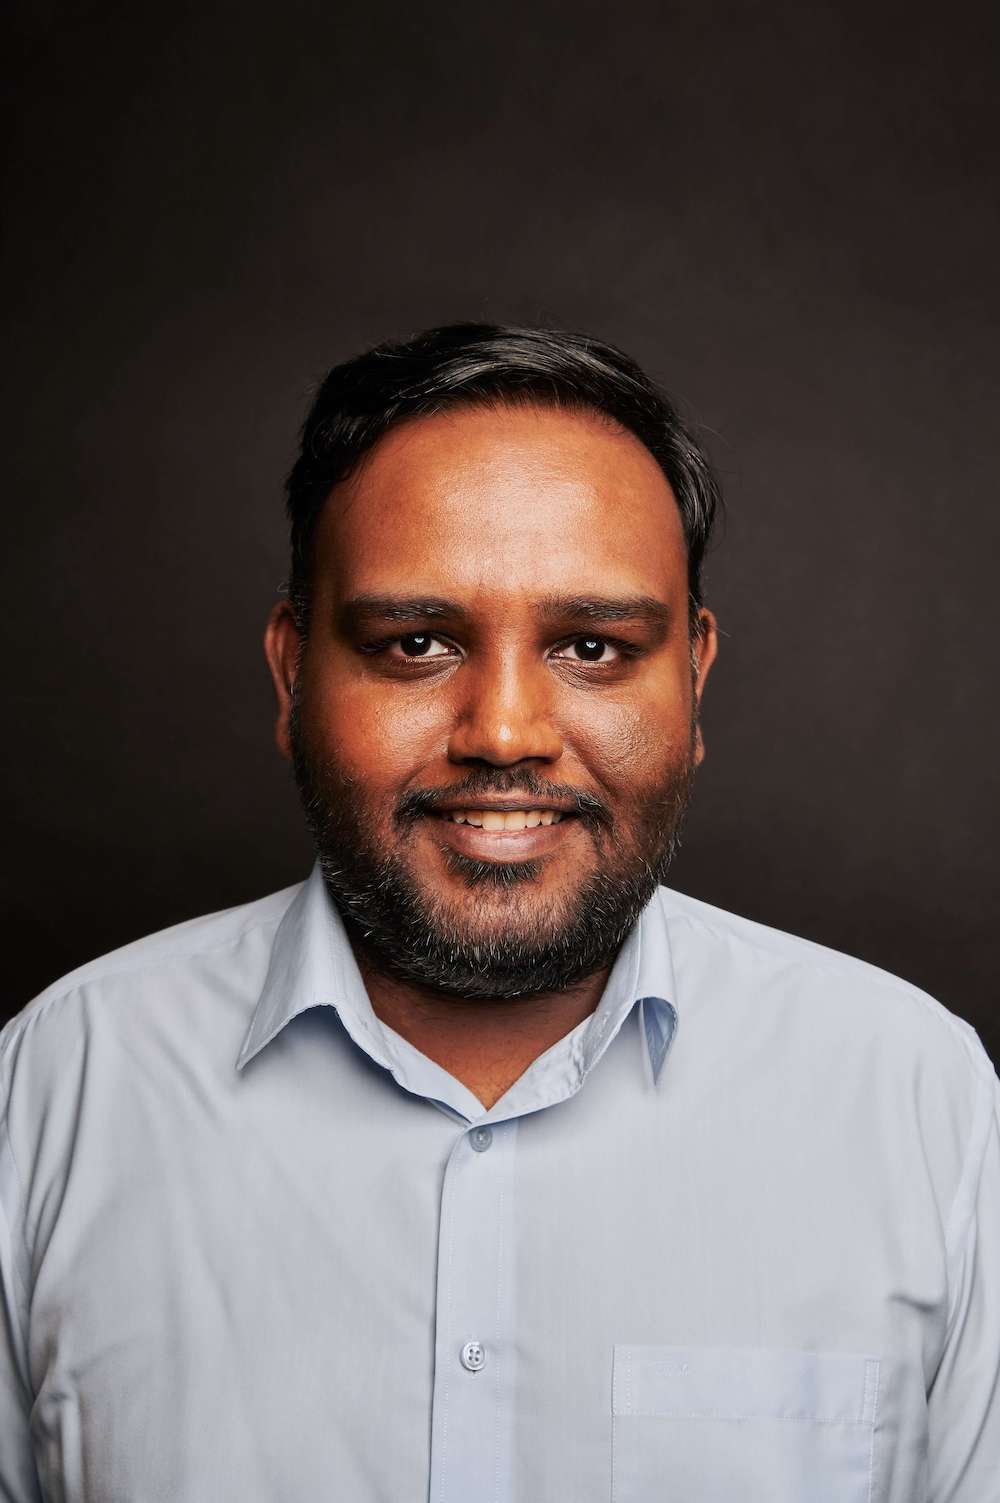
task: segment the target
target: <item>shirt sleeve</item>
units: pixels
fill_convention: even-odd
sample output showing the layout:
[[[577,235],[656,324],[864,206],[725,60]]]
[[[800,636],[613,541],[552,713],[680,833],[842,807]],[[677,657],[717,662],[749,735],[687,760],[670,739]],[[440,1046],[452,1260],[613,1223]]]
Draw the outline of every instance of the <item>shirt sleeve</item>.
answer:
[[[28,1267],[22,1224],[23,1199],[9,1134],[8,1111],[10,1067],[4,1056],[5,1037],[0,1033],[0,1503],[42,1503],[30,1437],[29,1418],[32,1399],[30,1387],[27,1346]]]
[[[990,1068],[981,1090],[965,1170],[949,1223],[949,1319],[942,1357],[928,1395],[929,1453],[927,1503],[1000,1503],[1000,1082]]]

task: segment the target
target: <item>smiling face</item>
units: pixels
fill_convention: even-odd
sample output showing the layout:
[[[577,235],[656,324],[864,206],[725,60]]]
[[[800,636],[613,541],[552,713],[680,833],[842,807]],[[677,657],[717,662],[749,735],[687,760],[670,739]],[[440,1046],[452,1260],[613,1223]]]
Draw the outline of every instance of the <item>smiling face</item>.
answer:
[[[406,979],[465,996],[509,996],[563,987],[606,966],[666,867],[701,748],[696,706],[715,651],[714,621],[702,611],[700,635],[689,634],[687,557],[680,516],[663,472],[640,442],[596,415],[542,407],[463,407],[392,429],[326,504],[314,540],[309,634],[301,646],[287,605],[275,608],[266,645],[279,699],[278,743],[292,758],[329,889],[372,963]]]

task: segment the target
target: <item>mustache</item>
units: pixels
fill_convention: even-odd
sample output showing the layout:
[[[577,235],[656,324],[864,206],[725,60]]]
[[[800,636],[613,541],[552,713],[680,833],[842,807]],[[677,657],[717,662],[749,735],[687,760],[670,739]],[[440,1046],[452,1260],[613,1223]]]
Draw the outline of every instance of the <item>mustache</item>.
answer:
[[[530,769],[508,769],[485,767],[473,770],[464,781],[441,788],[409,790],[398,802],[394,818],[398,825],[408,826],[421,816],[438,813],[444,804],[459,805],[484,797],[516,796],[521,798],[560,803],[571,813],[593,824],[611,824],[611,811],[601,799],[589,792],[544,780]]]

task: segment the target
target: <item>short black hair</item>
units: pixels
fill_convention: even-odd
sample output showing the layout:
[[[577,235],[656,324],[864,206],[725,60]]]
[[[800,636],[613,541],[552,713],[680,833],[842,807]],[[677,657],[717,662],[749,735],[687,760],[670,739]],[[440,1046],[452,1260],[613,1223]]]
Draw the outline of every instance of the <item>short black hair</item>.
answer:
[[[677,499],[686,543],[692,631],[697,628],[697,612],[702,603],[701,565],[721,496],[709,458],[674,404],[626,353],[589,335],[540,328],[464,323],[432,328],[402,342],[385,343],[332,368],[322,382],[302,429],[300,454],[287,480],[287,510],[291,527],[290,601],[300,633],[308,630],[312,543],[320,513],[333,487],[348,478],[360,461],[390,430],[404,421],[463,406],[536,405],[600,413],[639,439],[657,461]]]

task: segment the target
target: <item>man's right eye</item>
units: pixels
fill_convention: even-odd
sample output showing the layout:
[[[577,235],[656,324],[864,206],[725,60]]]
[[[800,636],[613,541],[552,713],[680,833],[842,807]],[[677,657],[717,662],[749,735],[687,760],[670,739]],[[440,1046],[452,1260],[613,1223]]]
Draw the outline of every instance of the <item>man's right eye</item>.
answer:
[[[424,658],[450,655],[452,650],[437,637],[423,633],[401,635],[385,645],[390,649],[389,655],[395,658]],[[397,645],[402,650],[398,653],[390,650]]]

